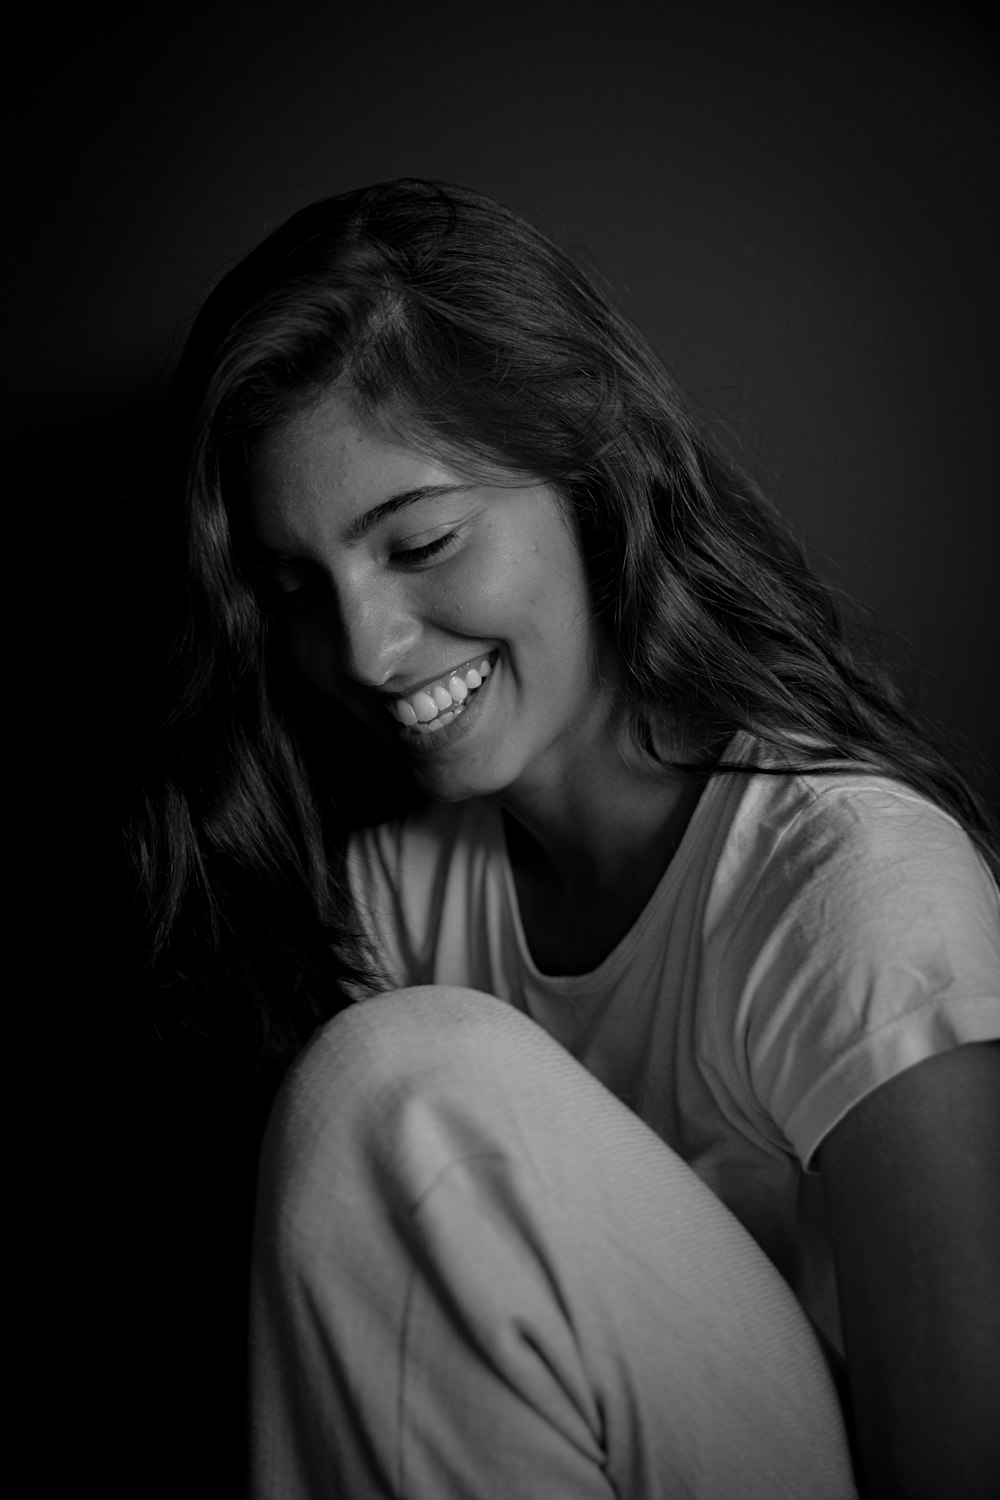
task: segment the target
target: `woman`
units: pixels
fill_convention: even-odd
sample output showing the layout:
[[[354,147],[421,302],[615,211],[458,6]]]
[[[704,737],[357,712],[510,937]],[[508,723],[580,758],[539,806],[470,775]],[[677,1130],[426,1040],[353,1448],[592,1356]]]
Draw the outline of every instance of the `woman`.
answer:
[[[829,1372],[845,1358],[863,1494],[987,1495],[998,1475],[1000,973],[995,846],[976,801],[883,682],[845,644],[829,597],[750,481],[711,446],[645,343],[539,233],[485,198],[440,184],[401,180],[343,196],[299,213],[220,284],[194,328],[178,383],[186,469],[189,590],[174,666],[174,701],[141,844],[163,957],[193,932],[223,1015],[274,1076],[344,998],[369,996],[318,1031],[280,1096],[261,1167],[255,1290],[255,1481],[259,1495],[848,1495],[853,1485]]]

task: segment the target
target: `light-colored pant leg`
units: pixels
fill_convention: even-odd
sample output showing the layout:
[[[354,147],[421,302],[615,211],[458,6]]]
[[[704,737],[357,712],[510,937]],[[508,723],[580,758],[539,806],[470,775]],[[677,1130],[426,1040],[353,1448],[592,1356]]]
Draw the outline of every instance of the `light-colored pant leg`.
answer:
[[[361,1002],[321,1029],[297,1063],[273,1113],[261,1164],[253,1291],[254,1500],[535,1500],[843,1500],[855,1495],[837,1399],[808,1323],[784,1282],[725,1207],[653,1133],[534,1023],[501,1001],[469,991],[426,987]]]

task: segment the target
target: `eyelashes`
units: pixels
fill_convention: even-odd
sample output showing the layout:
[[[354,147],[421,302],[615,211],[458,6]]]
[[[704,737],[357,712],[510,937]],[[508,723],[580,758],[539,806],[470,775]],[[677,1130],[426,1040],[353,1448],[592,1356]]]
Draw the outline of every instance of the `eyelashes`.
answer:
[[[427,561],[444,552],[453,545],[457,537],[457,532],[453,530],[430,542],[410,547],[396,547],[390,555],[390,560],[396,564],[412,565]]]
[[[325,571],[302,560],[277,569],[258,564],[248,570],[256,593],[266,611],[273,615],[285,615],[310,608],[327,594],[331,585]],[[386,556],[387,564],[395,569],[418,569],[450,551],[460,539],[457,527],[428,542],[411,545],[396,545]]]

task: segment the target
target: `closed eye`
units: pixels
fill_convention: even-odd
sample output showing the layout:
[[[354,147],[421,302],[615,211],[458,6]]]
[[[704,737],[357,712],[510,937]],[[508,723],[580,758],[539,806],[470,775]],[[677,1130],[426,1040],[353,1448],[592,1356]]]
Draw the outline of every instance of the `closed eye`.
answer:
[[[458,535],[457,531],[451,531],[427,543],[406,547],[397,545],[390,554],[390,560],[396,564],[406,566],[415,566],[427,561],[444,552],[454,544]]]

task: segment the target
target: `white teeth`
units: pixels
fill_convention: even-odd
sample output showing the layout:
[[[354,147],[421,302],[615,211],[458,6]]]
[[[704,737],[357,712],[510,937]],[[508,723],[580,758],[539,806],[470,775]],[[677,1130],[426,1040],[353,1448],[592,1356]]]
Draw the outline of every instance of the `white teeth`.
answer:
[[[441,728],[452,721],[462,709],[471,692],[479,688],[493,668],[489,657],[485,657],[475,666],[464,669],[461,673],[453,672],[446,681],[433,684],[428,688],[419,690],[408,698],[397,698],[386,706],[395,718],[406,727],[424,732]]]
[[[426,691],[418,691],[409,701],[419,722],[429,722],[438,716],[438,705]]]

